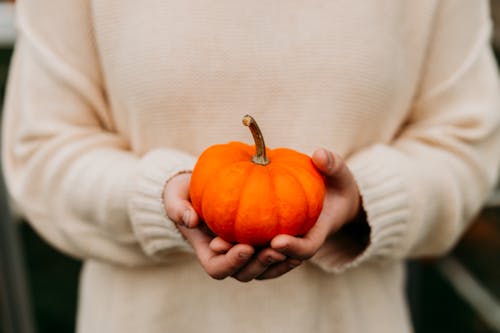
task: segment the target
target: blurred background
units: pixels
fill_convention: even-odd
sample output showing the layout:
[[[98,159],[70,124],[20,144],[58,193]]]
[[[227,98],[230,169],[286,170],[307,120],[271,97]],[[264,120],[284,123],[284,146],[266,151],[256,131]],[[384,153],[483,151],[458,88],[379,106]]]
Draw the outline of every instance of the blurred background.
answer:
[[[407,291],[416,333],[450,332],[461,333],[500,333],[500,192],[496,192],[491,198],[473,224],[452,253],[438,260],[431,259],[408,262],[408,276]],[[80,263],[55,251],[43,242],[26,223],[12,216],[8,209],[3,183],[0,188],[0,333],[23,332],[74,332],[78,279]],[[0,0],[0,107],[3,103],[6,79],[15,36],[14,2]],[[491,0],[493,19],[495,23],[495,32],[492,40],[498,61],[500,57],[500,0]]]

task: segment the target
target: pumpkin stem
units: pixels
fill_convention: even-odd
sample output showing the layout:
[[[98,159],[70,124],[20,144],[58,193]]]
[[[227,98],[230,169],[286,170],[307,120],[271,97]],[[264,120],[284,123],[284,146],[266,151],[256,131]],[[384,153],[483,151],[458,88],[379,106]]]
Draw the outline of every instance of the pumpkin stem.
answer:
[[[270,163],[270,162],[266,155],[266,149],[264,139],[261,131],[257,124],[257,123],[253,117],[249,115],[245,115],[242,121],[245,126],[249,127],[255,142],[256,151],[256,155],[252,157],[252,162],[264,166]]]

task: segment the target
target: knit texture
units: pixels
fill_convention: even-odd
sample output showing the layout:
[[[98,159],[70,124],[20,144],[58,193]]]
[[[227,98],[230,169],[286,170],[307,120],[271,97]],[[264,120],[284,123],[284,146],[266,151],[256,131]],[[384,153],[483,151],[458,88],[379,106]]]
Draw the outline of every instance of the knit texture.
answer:
[[[162,259],[167,260],[173,254],[162,255],[166,248],[172,252],[177,251],[192,252],[192,250],[183,238],[172,221],[168,218],[164,208],[162,196],[165,184],[172,177],[181,172],[192,170],[195,162],[193,158],[185,154],[179,152],[163,149],[158,149],[152,151],[144,156],[140,163],[136,177],[137,181],[131,194],[129,202],[129,212],[135,233],[144,250],[148,255],[157,259]]]
[[[497,70],[489,45],[491,27],[487,0],[365,1],[207,1],[203,0],[157,1],[28,0],[16,2],[18,38],[9,79],[3,122],[3,166],[11,195],[34,228],[59,250],[86,261],[81,284],[78,332],[411,332],[405,304],[403,262],[410,257],[441,255],[452,249],[496,183],[500,160],[500,89]],[[258,120],[269,148],[288,147],[310,155],[319,146],[345,157],[360,189],[365,220],[347,226],[329,238],[313,259],[277,280],[244,284],[232,280],[212,281],[203,271],[192,252],[164,211],[161,194],[167,180],[178,173],[191,170],[199,154],[210,145],[232,141],[252,142],[251,136],[241,124],[243,114],[251,114]]]

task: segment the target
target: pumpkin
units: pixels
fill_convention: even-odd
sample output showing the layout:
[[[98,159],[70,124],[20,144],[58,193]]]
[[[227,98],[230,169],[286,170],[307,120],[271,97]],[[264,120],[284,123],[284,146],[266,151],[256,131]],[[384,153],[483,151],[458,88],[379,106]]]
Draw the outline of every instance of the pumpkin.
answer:
[[[190,187],[190,199],[194,208],[201,218],[214,233],[229,242],[262,246],[268,244],[273,237],[279,234],[298,236],[305,234],[315,223],[321,211],[325,193],[324,178],[316,168],[309,156],[287,148],[271,149],[266,148],[262,134],[255,120],[247,114],[243,119],[243,124],[249,127],[255,142],[254,146],[238,142],[214,145],[206,149],[200,156],[192,173]]]

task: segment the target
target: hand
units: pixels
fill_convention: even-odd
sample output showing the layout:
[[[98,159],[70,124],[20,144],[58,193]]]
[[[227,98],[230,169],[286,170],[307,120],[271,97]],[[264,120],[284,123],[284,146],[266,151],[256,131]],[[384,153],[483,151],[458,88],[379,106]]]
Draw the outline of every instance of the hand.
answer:
[[[322,172],[325,177],[327,188],[322,211],[315,225],[310,229],[308,233],[301,237],[295,237],[288,235],[278,235],[272,239],[270,247],[288,257],[303,260],[310,259],[319,249],[330,235],[334,233],[338,230],[345,224],[353,220],[359,213],[361,209],[361,202],[359,190],[356,181],[345,163],[341,158],[324,149],[318,149],[313,154],[312,159],[317,168]]]
[[[260,280],[276,278],[288,272],[302,263],[302,260],[294,258],[288,258],[284,255],[273,249],[268,247],[260,250],[251,260],[237,271],[232,277],[241,282],[248,282],[254,279]],[[216,237],[211,241],[209,246],[214,252],[222,254],[225,253],[231,249],[233,245],[219,237]]]
[[[232,246],[222,253],[212,250],[209,245],[214,238],[209,232],[204,224],[200,223],[200,219],[189,201],[189,187],[191,175],[186,173],[175,176],[167,182],[163,196],[163,201],[167,215],[177,226],[182,235],[192,246],[201,265],[208,275],[215,279],[222,279],[235,274],[250,261],[254,251],[252,246],[243,244],[239,244]]]
[[[300,264],[301,260],[292,258],[288,259],[282,254],[271,248],[264,249],[255,254],[255,250],[251,245],[239,244],[235,245],[225,241],[221,238],[212,236],[206,227],[200,220],[189,200],[189,192],[190,174],[181,174],[174,177],[167,182],[163,197],[166,212],[170,219],[176,223],[179,230],[193,248],[200,263],[208,275],[215,279],[222,279],[231,276],[242,282],[247,282],[253,279],[265,279],[274,278],[284,274]]]
[[[314,152],[312,159],[316,166],[325,176],[327,188],[323,209],[316,223],[307,234],[302,237],[295,237],[288,235],[278,235],[272,240],[269,248],[265,248],[255,255],[254,259],[250,261],[232,276],[240,281],[249,281],[253,279],[269,279],[278,277],[286,273],[314,255],[324,243],[327,237],[355,218],[360,211],[360,205],[361,201],[358,187],[349,169],[342,159],[323,149]],[[210,247],[213,251],[221,254],[231,249],[232,244],[227,242],[217,236],[210,243]]]

